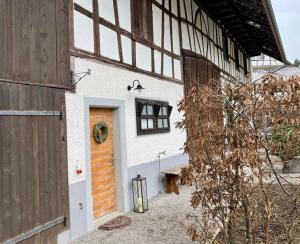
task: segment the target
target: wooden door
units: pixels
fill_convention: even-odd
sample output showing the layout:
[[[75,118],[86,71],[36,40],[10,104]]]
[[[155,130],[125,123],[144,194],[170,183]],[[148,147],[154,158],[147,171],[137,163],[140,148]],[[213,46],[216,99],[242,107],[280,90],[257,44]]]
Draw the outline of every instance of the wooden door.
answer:
[[[90,108],[90,128],[91,160],[92,188],[93,204],[93,211],[94,219],[97,219],[115,210],[116,210],[116,195],[115,172],[115,168],[113,164],[113,157],[114,152],[113,139],[113,109],[94,108]],[[102,144],[97,144],[94,138],[94,125],[100,122],[105,122],[108,126],[108,135],[106,140]]]
[[[189,91],[194,87],[204,85],[208,85],[216,88],[217,90],[220,85],[220,72],[218,68],[207,59],[204,57],[189,51],[183,49],[183,62],[184,74],[183,72],[184,79],[185,95],[188,95]]]
[[[185,96],[187,97],[192,88],[195,87],[208,86],[217,91],[218,91],[221,85],[220,77],[221,78],[219,69],[207,59],[204,57],[189,51],[183,49],[183,62],[184,74],[183,72],[184,80],[184,84]],[[223,106],[220,103],[220,107],[210,111],[202,118],[206,120],[216,121],[221,124],[223,124],[223,109],[219,108]]]

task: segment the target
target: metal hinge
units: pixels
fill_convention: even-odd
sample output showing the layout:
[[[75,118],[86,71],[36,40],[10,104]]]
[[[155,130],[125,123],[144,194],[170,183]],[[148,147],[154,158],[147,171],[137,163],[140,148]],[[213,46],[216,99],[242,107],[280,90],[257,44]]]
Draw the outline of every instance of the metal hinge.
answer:
[[[30,238],[36,235],[53,227],[59,224],[64,223],[66,226],[67,218],[63,216],[48,222],[45,224],[34,228],[29,231],[22,234],[16,237],[11,239],[4,242],[4,244],[15,244]]]
[[[25,111],[17,110],[0,110],[0,116],[59,116],[62,121],[63,117],[63,112],[57,111],[42,111],[24,110]]]

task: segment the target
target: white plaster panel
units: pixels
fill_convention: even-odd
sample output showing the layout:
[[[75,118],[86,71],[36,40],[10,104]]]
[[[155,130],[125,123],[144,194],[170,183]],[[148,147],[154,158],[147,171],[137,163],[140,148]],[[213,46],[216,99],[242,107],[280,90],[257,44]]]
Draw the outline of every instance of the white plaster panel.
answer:
[[[93,24],[93,20],[78,12],[79,11],[74,11],[74,43],[75,47],[94,53],[94,43]]]
[[[144,45],[137,42],[136,43],[136,66],[141,69],[148,71],[150,71],[152,70],[151,65],[151,49],[148,47]]]
[[[85,153],[85,138],[84,115],[84,107],[83,98],[79,98],[77,95],[70,93],[66,93],[65,97],[66,99],[66,112],[67,142],[68,164],[68,176],[69,184],[75,183],[80,181],[85,180],[86,174]],[[76,168],[82,169],[82,174],[77,176],[76,172]]]
[[[202,12],[202,17],[201,21],[202,25],[202,30],[204,34],[208,34],[208,29],[207,16],[205,12],[204,11],[200,11]]]
[[[117,0],[118,6],[118,11],[120,27],[130,32],[131,32],[131,13],[130,4],[130,0]]]
[[[163,73],[165,76],[172,77],[172,58],[169,56],[164,54],[164,60]]]
[[[200,31],[196,30],[195,35],[195,45],[196,43],[195,48],[197,53],[200,54],[201,54],[201,48],[200,50],[201,46],[201,35]]]
[[[164,5],[166,9],[169,9],[169,0],[165,0],[165,1]]]
[[[158,2],[161,6],[162,4],[162,0],[156,0],[156,2]]]
[[[191,46],[193,52],[194,50],[195,52],[195,44],[193,27],[192,25],[188,25],[189,31],[191,42],[192,48]]]
[[[165,13],[164,16],[164,48],[169,51],[171,51],[171,41],[170,24],[170,17],[169,15]]]
[[[91,61],[79,58],[75,58],[74,63],[74,72],[81,72],[91,68],[92,74],[77,84],[76,94],[68,93],[66,95],[67,131],[69,175],[69,184],[71,184],[85,179],[85,143],[90,143],[85,141],[84,114],[84,98],[89,97],[107,99],[119,99],[125,102],[126,137],[127,141],[126,146],[128,162],[128,167],[155,160],[157,160],[157,153],[166,149],[167,156],[175,155],[182,152],[181,149],[186,137],[185,133],[175,128],[175,123],[182,119],[182,115],[178,112],[176,107],[179,100],[183,98],[183,85],[161,80],[156,78],[131,71],[96,61]],[[135,102],[136,97],[168,101],[170,105],[174,107],[170,118],[171,132],[169,133],[151,135],[137,136],[136,127]],[[134,79],[139,79],[141,83],[146,89],[141,93],[134,91],[128,92],[127,87]],[[83,171],[82,176],[78,177],[75,173],[76,163]]]
[[[202,28],[201,21],[202,21],[201,18],[201,14],[199,11],[198,14],[195,16],[196,20],[196,25],[200,30]]]
[[[161,9],[156,6],[153,3],[152,7],[153,19],[153,36],[154,42],[156,45],[161,47],[162,35],[162,13]]]
[[[172,30],[173,46],[173,52],[176,54],[180,55],[180,46],[179,31],[179,27],[177,19],[176,20],[173,16],[172,21]]]
[[[181,61],[176,59],[174,59],[174,74],[175,78],[181,80],[182,76],[181,71]]]
[[[192,0],[192,7],[193,19],[193,23],[194,23],[196,15],[196,13],[199,7],[198,6],[195,2],[195,1]]]
[[[122,52],[123,56],[123,61],[128,64],[132,64],[132,46],[131,39],[125,36],[121,35]]]
[[[189,50],[191,49],[189,41],[189,37],[187,28],[187,24],[182,22],[181,22],[182,38],[182,45],[184,49],[188,49]]]
[[[99,16],[114,24],[115,24],[114,6],[113,0],[98,0],[99,14]]]
[[[106,27],[102,25],[100,25],[100,52],[103,56],[116,60],[120,60],[118,48],[117,33],[109,28]]]
[[[178,11],[177,0],[170,0],[171,2],[171,11],[174,15],[178,16]]]
[[[187,16],[187,20],[191,22],[193,22],[193,19],[192,6],[191,0],[185,0],[186,12]]]
[[[86,9],[90,11],[91,12],[93,12],[93,4],[92,0],[74,0],[74,3],[76,3]]]
[[[155,73],[161,74],[161,52],[155,50],[154,53],[154,57],[155,69]]]
[[[185,19],[186,19],[185,9],[184,6],[184,1],[186,0],[180,0],[180,16]]]
[[[215,34],[214,29],[213,22],[209,17],[208,19],[208,25],[209,35],[212,39],[213,40],[215,41],[216,39],[215,38]]]

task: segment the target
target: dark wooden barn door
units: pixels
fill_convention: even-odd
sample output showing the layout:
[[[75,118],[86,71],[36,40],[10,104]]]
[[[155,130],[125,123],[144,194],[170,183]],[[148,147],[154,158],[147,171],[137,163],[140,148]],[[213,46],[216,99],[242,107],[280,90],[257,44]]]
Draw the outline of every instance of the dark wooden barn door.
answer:
[[[217,68],[217,67],[204,57],[196,54],[192,52],[184,50],[183,53],[183,67],[184,71],[183,73],[184,77],[184,81],[185,93],[187,95],[191,88],[201,85],[208,85],[215,86],[217,90],[217,88],[220,84],[220,72]]]
[[[183,66],[184,84],[185,96],[187,96],[190,91],[193,87],[197,87],[207,85],[211,87],[216,90],[220,89],[221,83],[220,76],[220,72],[215,65],[205,58],[197,54],[184,50],[183,53]],[[223,112],[222,105],[220,105],[219,108],[215,108],[206,115],[203,119],[212,121],[216,121],[222,124],[223,122]]]
[[[14,243],[55,243],[57,239],[57,234],[69,228],[62,223],[69,214],[66,136],[65,91],[71,87],[68,26],[68,0],[33,0],[29,1],[7,0],[0,0],[0,243],[10,240]]]

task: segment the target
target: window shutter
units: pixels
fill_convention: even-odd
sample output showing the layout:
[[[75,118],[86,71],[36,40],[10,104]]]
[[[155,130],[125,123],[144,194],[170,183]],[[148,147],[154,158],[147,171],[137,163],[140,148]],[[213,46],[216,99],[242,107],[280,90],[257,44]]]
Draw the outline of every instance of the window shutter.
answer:
[[[153,41],[153,27],[152,6],[152,1],[148,0],[133,0],[133,12],[132,10],[133,16],[133,23],[132,30],[133,34],[139,37],[149,41]]]
[[[156,104],[154,106],[154,115],[157,117],[159,113],[161,106]]]
[[[173,108],[173,107],[169,105],[168,108],[168,116],[170,116],[172,112]]]
[[[142,114],[143,108],[144,108],[144,104],[140,103],[137,103],[137,113],[139,118]]]

